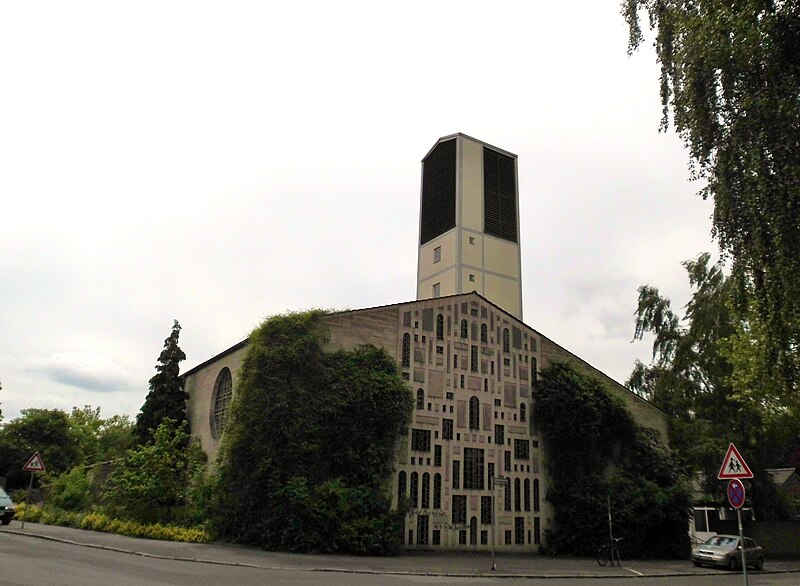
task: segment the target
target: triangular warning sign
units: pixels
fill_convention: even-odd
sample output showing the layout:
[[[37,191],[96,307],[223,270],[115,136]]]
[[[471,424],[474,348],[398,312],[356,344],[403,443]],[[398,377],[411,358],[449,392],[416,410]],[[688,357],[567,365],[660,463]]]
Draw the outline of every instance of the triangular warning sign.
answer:
[[[718,474],[718,479],[722,480],[737,479],[746,479],[753,478],[753,474],[733,443],[731,443],[728,449]]]
[[[38,472],[45,471],[45,466],[42,458],[38,452],[35,452],[28,461],[23,468],[23,471]]]

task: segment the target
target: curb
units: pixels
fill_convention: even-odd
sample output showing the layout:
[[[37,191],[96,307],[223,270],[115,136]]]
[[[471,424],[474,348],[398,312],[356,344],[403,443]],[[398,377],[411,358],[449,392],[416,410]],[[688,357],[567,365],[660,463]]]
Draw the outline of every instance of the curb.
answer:
[[[76,541],[47,535],[29,533],[14,529],[5,529],[1,532],[77,546],[155,559],[209,564],[222,566],[292,572],[320,572],[350,574],[406,576],[464,578],[525,579],[583,579],[606,580],[653,578],[689,577],[699,575],[692,572],[676,572],[653,574],[644,574],[625,567],[620,568],[632,573],[627,575],[589,574],[575,574],[487,573],[468,573],[357,569],[348,569],[324,567],[314,567],[302,568],[208,559],[202,558],[194,558],[157,554],[110,546]],[[800,573],[800,569],[790,570],[761,570],[757,575]],[[705,576],[730,575],[728,571],[716,570],[701,574]]]

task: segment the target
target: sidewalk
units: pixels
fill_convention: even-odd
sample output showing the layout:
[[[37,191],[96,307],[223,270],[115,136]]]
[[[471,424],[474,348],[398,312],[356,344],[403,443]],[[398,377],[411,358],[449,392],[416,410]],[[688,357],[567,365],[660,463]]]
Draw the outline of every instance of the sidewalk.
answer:
[[[533,555],[496,554],[497,571],[491,571],[492,555],[482,552],[405,552],[396,557],[361,557],[337,555],[311,555],[269,552],[247,547],[225,544],[193,544],[135,538],[105,533],[31,523],[26,523],[23,531],[20,522],[15,520],[11,525],[0,528],[0,532],[18,535],[22,538],[50,539],[81,546],[98,548],[148,557],[268,569],[284,570],[464,577],[496,576],[501,577],[572,578],[610,577],[625,578],[728,573],[706,568],[696,568],[687,560],[623,560],[623,567],[599,567],[594,559],[580,558],[555,558]],[[768,561],[764,573],[783,572],[800,572],[800,561]]]

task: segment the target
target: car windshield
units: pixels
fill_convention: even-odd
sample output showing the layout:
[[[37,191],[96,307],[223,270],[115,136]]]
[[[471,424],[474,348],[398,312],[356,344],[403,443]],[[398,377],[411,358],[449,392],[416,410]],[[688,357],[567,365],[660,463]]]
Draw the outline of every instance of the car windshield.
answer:
[[[736,546],[738,539],[734,537],[726,536],[715,536],[708,539],[705,543],[705,545],[720,547],[725,548],[733,548]]]
[[[0,487],[0,498],[8,498],[8,494],[4,491],[2,487]]]

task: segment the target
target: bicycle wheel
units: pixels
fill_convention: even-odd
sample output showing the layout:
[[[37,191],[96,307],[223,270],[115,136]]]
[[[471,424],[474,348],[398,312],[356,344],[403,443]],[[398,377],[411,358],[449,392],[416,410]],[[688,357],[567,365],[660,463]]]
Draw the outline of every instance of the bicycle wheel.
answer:
[[[597,554],[597,563],[601,566],[606,566],[609,560],[609,545],[603,545],[598,549]]]

